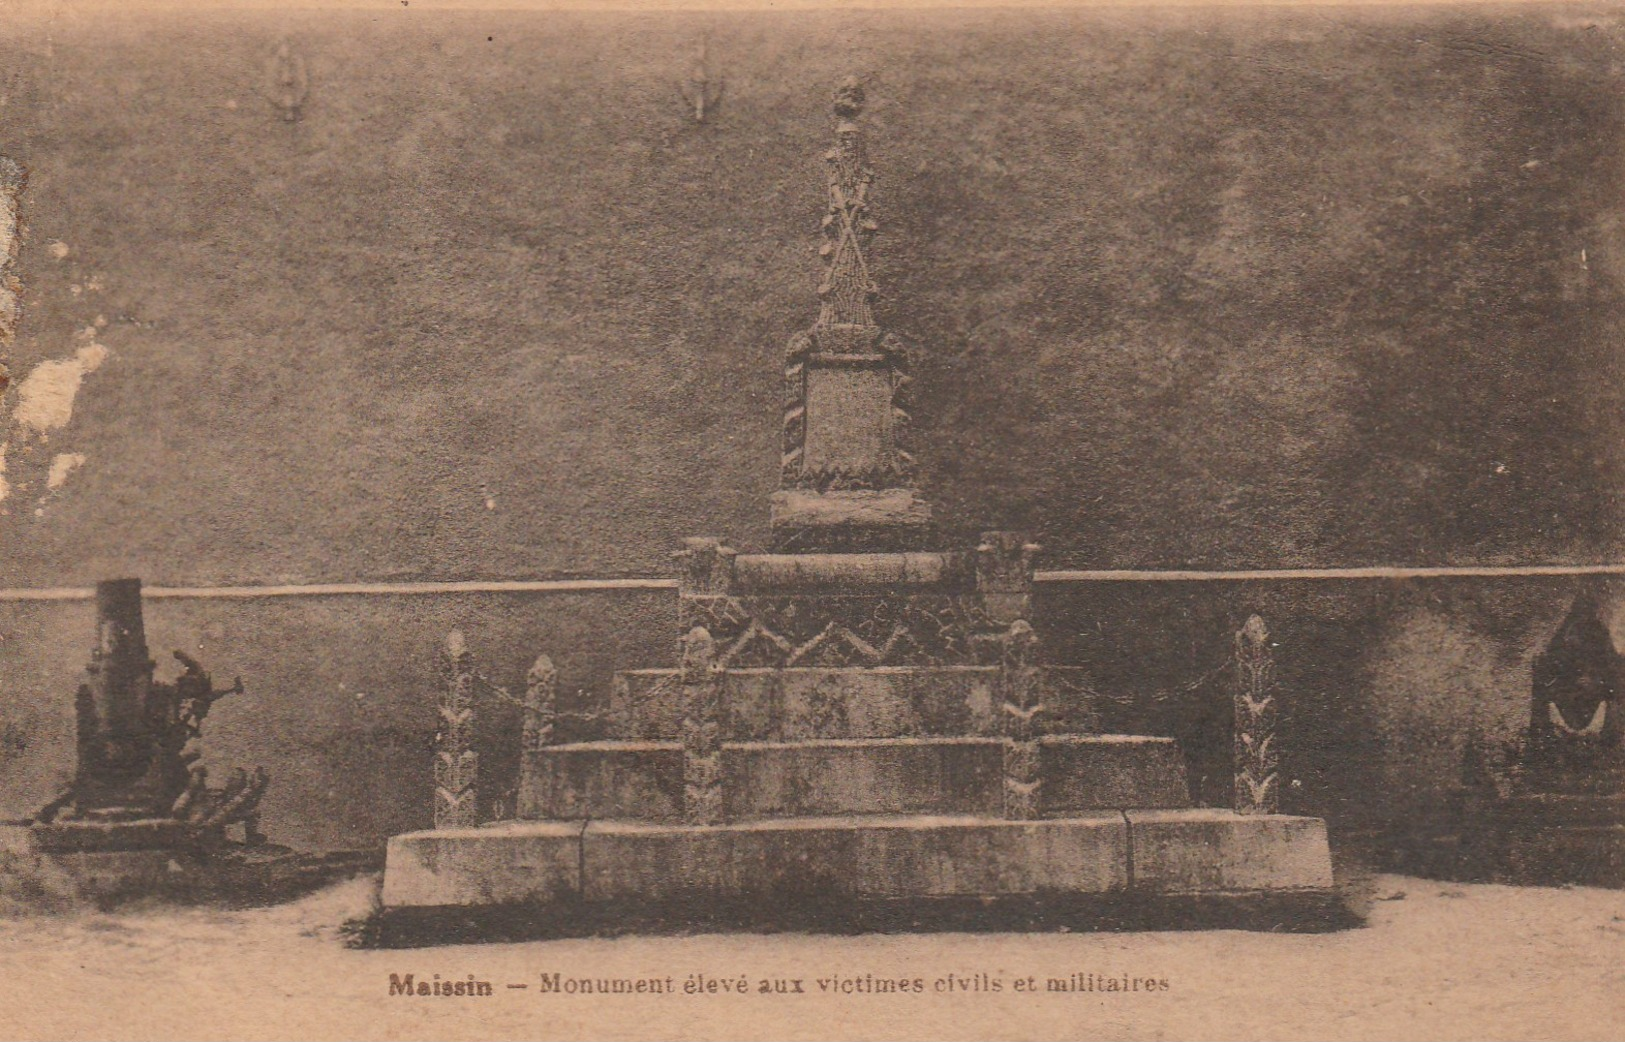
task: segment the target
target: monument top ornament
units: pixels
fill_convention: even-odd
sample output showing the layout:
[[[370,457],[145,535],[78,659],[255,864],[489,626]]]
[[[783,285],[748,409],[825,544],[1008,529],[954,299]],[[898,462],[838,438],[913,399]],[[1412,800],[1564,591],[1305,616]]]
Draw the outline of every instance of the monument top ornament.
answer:
[[[874,176],[868,166],[862,132],[855,120],[861,114],[865,99],[861,84],[851,76],[834,93],[834,109],[837,119],[835,146],[824,154],[828,169],[829,211],[821,223],[827,240],[820,250],[828,266],[819,290],[822,306],[818,322],[820,326],[839,325],[873,326],[872,302],[879,293],[866,264],[865,251],[879,226],[867,210],[867,195]]]

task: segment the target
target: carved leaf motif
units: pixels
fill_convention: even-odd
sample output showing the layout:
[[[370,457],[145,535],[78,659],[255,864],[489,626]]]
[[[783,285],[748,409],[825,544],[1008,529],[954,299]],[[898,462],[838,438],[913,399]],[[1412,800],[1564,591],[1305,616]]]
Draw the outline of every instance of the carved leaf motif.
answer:
[[[1030,722],[1038,715],[1044,711],[1045,707],[1041,704],[1036,704],[1029,708],[1024,708],[1006,701],[1001,705],[1004,713],[1024,722]]]
[[[1238,782],[1244,783],[1253,804],[1257,807],[1263,806],[1277,780],[1277,776],[1272,773],[1261,781],[1257,781],[1250,775],[1238,775]]]
[[[1581,728],[1575,728],[1568,724],[1556,702],[1548,702],[1547,706],[1549,719],[1560,733],[1573,737],[1590,737],[1600,734],[1605,724],[1608,702],[1599,702],[1588,724]]]

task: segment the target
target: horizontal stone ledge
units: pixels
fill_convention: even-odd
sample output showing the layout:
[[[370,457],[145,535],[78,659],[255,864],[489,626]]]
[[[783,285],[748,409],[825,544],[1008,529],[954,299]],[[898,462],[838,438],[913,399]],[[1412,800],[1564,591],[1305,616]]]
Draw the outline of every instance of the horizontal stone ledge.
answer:
[[[770,522],[773,528],[852,528],[901,529],[918,528],[931,523],[931,509],[911,488],[881,490],[853,490],[821,492],[797,490],[781,490],[770,495]]]
[[[729,593],[778,592],[801,587],[834,586],[840,587],[913,586],[967,582],[971,574],[963,560],[963,555],[938,552],[883,552],[869,553],[743,554],[734,559],[733,581]]]
[[[876,352],[826,352],[816,351],[805,356],[806,363],[811,366],[818,366],[848,368],[873,368],[890,367],[893,363],[891,356]]]
[[[1383,566],[1218,570],[1161,570],[1101,569],[1037,570],[1033,576],[1034,583],[1055,584],[1110,582],[1172,582],[1341,581],[1496,578],[1540,578],[1597,575],[1625,575],[1625,564],[1543,564],[1515,566]],[[633,577],[526,580],[321,583],[211,586],[145,586],[144,599],[239,599],[352,596],[408,596],[474,594],[542,594],[588,592],[636,592],[679,589],[679,580],[671,577]],[[28,588],[0,588],[0,603],[92,601],[94,587],[36,587]]]
[[[389,907],[448,907],[529,903],[714,900],[754,897],[795,902],[803,900],[1066,894],[1214,895],[1329,891],[1333,884],[1323,821],[1282,815],[1255,816],[1207,809],[1082,815],[1061,819],[1014,821],[975,815],[862,816],[798,818],[713,826],[661,825],[603,821],[556,823],[509,822],[483,828],[420,832],[394,837],[389,845],[382,900]]]

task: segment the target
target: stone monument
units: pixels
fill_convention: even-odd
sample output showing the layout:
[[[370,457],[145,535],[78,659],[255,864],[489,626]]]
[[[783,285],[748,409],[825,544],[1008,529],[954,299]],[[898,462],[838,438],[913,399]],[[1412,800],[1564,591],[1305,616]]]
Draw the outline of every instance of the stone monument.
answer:
[[[987,532],[974,547],[937,548],[929,508],[913,484],[906,345],[876,322],[868,253],[875,226],[860,117],[864,93],[853,80],[836,91],[818,321],[791,338],[785,358],[781,489],[771,497],[771,551],[743,554],[715,537],[684,541],[673,630],[674,668],[624,670],[587,711],[589,735],[563,733],[550,660],[539,661],[527,693],[516,820],[472,826],[451,811],[473,805],[464,788],[442,788],[446,826],[391,839],[382,895],[387,911],[523,905],[561,911],[628,906],[674,918],[702,917],[721,905],[842,908],[866,903],[952,899],[1326,893],[1333,884],[1323,821],[1275,813],[1273,694],[1265,688],[1267,651],[1257,648],[1246,701],[1238,697],[1238,810],[1192,807],[1182,754],[1170,737],[1097,733],[1095,708],[1068,668],[1043,663],[1032,617],[1035,546],[1016,532]],[[446,717],[465,727],[469,672],[455,670]],[[444,751],[441,772],[463,786],[467,749]]]
[[[153,891],[185,870],[175,859],[221,850],[228,844],[226,829],[241,824],[245,848],[263,846],[256,809],[269,781],[263,771],[235,771],[220,787],[211,786],[194,743],[214,702],[243,690],[240,680],[229,689],[217,690],[198,662],[182,652],[173,653],[185,670],[173,683],[158,683],[146,641],[139,579],[101,581],[96,588],[97,641],[76,699],[76,765],[72,782],[28,821],[0,826],[0,858],[6,862],[8,880],[24,877],[41,886],[67,887],[82,896],[104,896],[123,891]]]
[[[1502,864],[1514,878],[1532,882],[1566,882],[1625,887],[1625,726],[1620,698],[1625,691],[1625,659],[1616,650],[1603,615],[1601,590],[1593,585],[1581,591],[1545,650],[1533,665],[1530,718],[1522,751],[1512,773],[1511,792],[1494,807]]]

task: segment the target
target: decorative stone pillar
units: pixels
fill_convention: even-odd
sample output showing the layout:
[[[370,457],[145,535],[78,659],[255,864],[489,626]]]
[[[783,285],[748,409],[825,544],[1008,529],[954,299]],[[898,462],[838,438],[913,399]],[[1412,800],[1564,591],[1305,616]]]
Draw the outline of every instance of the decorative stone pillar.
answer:
[[[1037,638],[1029,623],[1018,618],[1000,639],[1000,669],[998,678],[1001,728],[1003,735],[1004,817],[1029,821],[1041,815],[1042,792],[1040,734],[1040,717],[1043,711],[1039,670],[1035,663]]]
[[[1262,619],[1254,614],[1235,636],[1234,677],[1233,682],[1235,775],[1234,788],[1235,810],[1245,814],[1276,814],[1279,809],[1278,761],[1276,743],[1277,706],[1272,654],[1268,640],[1269,633]]]
[[[1033,582],[1033,559],[1041,547],[1028,541],[1022,533],[1003,531],[984,532],[976,551],[975,569],[977,590],[988,621],[1000,626],[1006,626],[1031,617],[1031,597]]]
[[[705,627],[695,626],[682,638],[679,665],[683,704],[682,736],[684,759],[684,817],[689,824],[714,824],[723,821],[721,753],[722,739],[720,692],[715,663],[715,643]]]
[[[479,824],[476,800],[478,765],[478,756],[474,748],[474,702],[476,678],[473,658],[460,631],[453,630],[448,638],[442,662],[443,683],[434,762],[434,822],[437,829],[469,827]]]
[[[522,749],[526,752],[536,752],[553,743],[557,709],[557,672],[550,658],[542,654],[528,671],[522,730]]]
[[[683,539],[684,549],[677,554],[681,569],[679,581],[680,594],[684,596],[711,596],[727,594],[731,584],[735,551],[719,539],[707,537],[691,537]]]

